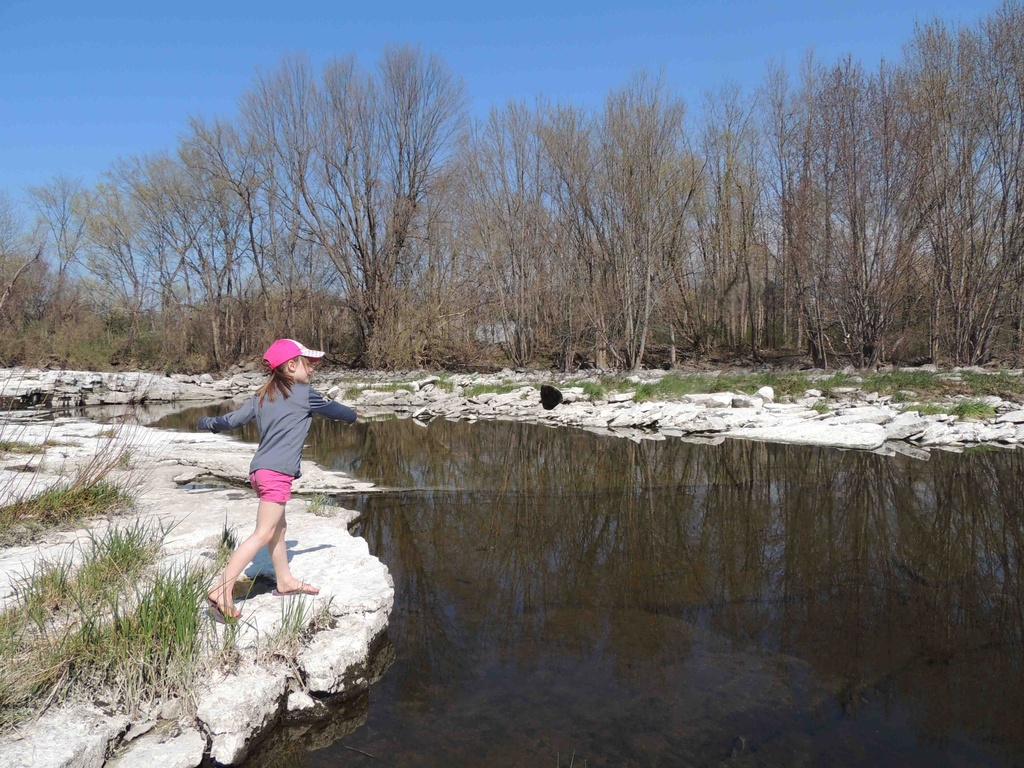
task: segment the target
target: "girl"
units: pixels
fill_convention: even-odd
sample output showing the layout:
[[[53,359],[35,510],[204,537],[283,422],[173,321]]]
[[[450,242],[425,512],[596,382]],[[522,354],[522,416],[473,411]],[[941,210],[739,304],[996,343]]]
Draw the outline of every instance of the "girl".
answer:
[[[234,606],[232,592],[235,581],[263,546],[267,546],[276,576],[275,595],[298,594],[319,594],[319,589],[295,578],[289,568],[285,542],[285,505],[290,498],[292,481],[301,475],[300,468],[301,453],[314,413],[351,424],[358,416],[351,408],[326,399],[309,386],[314,361],[322,357],[324,352],[310,349],[291,339],[279,339],[270,346],[263,358],[270,369],[270,377],[253,396],[237,410],[218,417],[204,417],[199,420],[199,428],[219,432],[238,428],[255,418],[260,436],[259,446],[250,464],[250,481],[259,498],[259,504],[255,531],[233,553],[223,573],[208,594],[208,606],[214,620],[238,619],[241,614]]]

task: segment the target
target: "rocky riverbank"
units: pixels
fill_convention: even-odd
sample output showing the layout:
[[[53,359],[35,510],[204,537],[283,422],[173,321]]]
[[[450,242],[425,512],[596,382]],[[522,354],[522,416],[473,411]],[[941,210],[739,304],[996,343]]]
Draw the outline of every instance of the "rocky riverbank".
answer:
[[[635,440],[676,438],[710,443],[732,438],[877,451],[886,454],[901,453],[925,459],[929,448],[956,449],[982,444],[1012,447],[1024,442],[1024,406],[1021,401],[992,396],[950,398],[941,413],[934,403],[917,403],[911,391],[898,398],[854,386],[834,387],[827,393],[811,387],[796,395],[779,396],[767,385],[750,394],[739,392],[712,392],[682,395],[674,401],[656,400],[637,402],[638,394],[666,375],[661,372],[650,372],[627,379],[635,386],[595,395],[588,393],[590,377],[580,376],[560,383],[563,402],[549,411],[541,408],[539,387],[545,376],[507,372],[500,374],[413,378],[402,384],[389,383],[386,390],[373,383],[348,400],[364,413],[392,413],[426,422],[434,418],[461,419],[509,419],[572,427]],[[978,418],[962,419],[955,414],[959,402],[975,403],[988,415]],[[1020,378],[1020,370],[1004,374]],[[484,391],[491,385],[498,391]]]
[[[915,392],[881,394],[857,383],[862,379],[851,371],[848,386],[819,389],[813,384],[830,380],[835,374],[812,371],[805,376],[811,385],[799,393],[778,396],[770,385],[751,393],[729,391],[686,394],[670,400],[647,399],[638,403],[638,393],[669,374],[653,370],[623,379],[625,387],[596,394],[591,384],[601,378],[598,374],[555,375],[548,372],[515,372],[507,370],[494,374],[431,375],[420,372],[401,374],[322,370],[317,373],[315,385],[322,392],[357,408],[363,415],[398,415],[425,423],[436,417],[456,420],[507,419],[574,427],[635,440],[675,438],[717,442],[727,437],[898,453],[924,458],[931,447],[953,450],[980,444],[1011,447],[1024,442],[1024,396],[947,397],[942,404],[920,401]],[[38,403],[90,405],[136,403],[143,407],[138,416],[159,417],[157,404],[208,401],[249,395],[265,380],[262,371],[237,369],[222,376],[160,376],[142,373],[107,373],[14,369],[0,374],[0,399],[26,407]],[[995,373],[981,369],[957,369],[945,372],[931,371],[927,374],[953,380],[968,374],[980,377],[1000,375],[1020,382],[1021,370]],[[551,411],[541,408],[539,387],[550,382],[561,388],[563,402]],[[980,415],[963,419],[954,412],[966,400],[980,407]],[[704,374],[710,383],[715,375]]]
[[[327,702],[364,692],[381,666],[378,654],[395,593],[387,568],[369,553],[366,542],[347,531],[357,512],[310,501],[308,495],[370,489],[370,485],[309,465],[296,490],[307,495],[289,504],[288,548],[294,574],[322,588],[319,596],[277,597],[272,594],[271,566],[265,552],[246,571],[248,590],[236,598],[244,617],[230,629],[203,616],[208,653],[206,681],[184,698],[156,701],[131,718],[96,700],[70,702],[0,738],[0,766],[128,766],[154,764],[191,768],[208,756],[219,765],[239,763],[267,731],[288,720],[315,718],[327,712]],[[112,475],[115,482],[132,485],[137,499],[130,517],[96,520],[83,529],[45,534],[31,544],[0,550],[0,610],[11,609],[38,563],[80,560],[90,541],[108,527],[140,523],[166,531],[154,569],[168,572],[183,564],[205,565],[212,574],[224,530],[247,536],[253,525],[256,498],[250,491],[195,486],[196,476],[214,476],[243,485],[254,447],[222,435],[173,433],[124,423],[113,427],[68,417],[45,422],[22,413],[8,415],[2,430],[3,440],[22,446],[43,446],[42,453],[4,453],[0,465],[0,506],[15,496],[33,495],[72,475],[77,467],[116,444],[126,459]],[[284,639],[295,637],[301,643],[294,649]]]

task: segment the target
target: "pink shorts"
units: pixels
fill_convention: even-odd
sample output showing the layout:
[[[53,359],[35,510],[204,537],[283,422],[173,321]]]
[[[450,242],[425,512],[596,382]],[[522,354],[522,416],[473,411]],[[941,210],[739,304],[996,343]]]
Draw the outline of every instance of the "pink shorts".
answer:
[[[289,475],[268,469],[258,469],[250,474],[250,482],[260,500],[283,504],[289,501],[291,496],[291,488],[294,478]]]

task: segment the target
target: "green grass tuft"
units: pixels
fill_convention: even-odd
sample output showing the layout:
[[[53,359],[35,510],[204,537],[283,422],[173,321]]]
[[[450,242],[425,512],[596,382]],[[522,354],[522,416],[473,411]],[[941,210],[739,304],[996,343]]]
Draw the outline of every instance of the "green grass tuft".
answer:
[[[642,383],[635,386],[633,401],[640,403],[658,399],[658,392],[655,384],[651,383]]]
[[[307,511],[314,515],[322,517],[331,517],[333,507],[329,496],[321,493],[313,496],[309,501],[307,507]]]
[[[860,386],[867,391],[876,391],[882,394],[894,394],[900,390],[909,390],[929,392],[937,392],[942,390],[942,382],[938,374],[932,372],[916,370],[910,371],[897,370],[884,373],[868,374],[864,379],[864,383]]]
[[[992,444],[982,443],[979,444],[966,446],[962,450],[964,455],[968,455],[982,453],[997,452],[1005,450]]]
[[[995,409],[990,405],[984,402],[976,400],[964,400],[959,402],[951,408],[949,412],[961,419],[979,420],[993,417],[995,414]]]
[[[192,687],[201,650],[202,630],[200,606],[206,600],[207,575],[197,566],[185,566],[169,572],[157,574],[149,588],[139,594],[134,607],[130,603],[121,610],[115,604],[114,621],[97,631],[86,661],[92,668],[93,686],[113,690],[128,711],[133,711],[149,699],[187,693]]]
[[[90,532],[91,545],[76,575],[75,586],[79,599],[96,599],[110,590],[137,582],[147,567],[154,562],[164,537],[164,532],[137,520],[131,526],[113,527],[100,536]]]
[[[225,519],[215,557],[215,569],[222,570],[239,544],[237,532],[234,528],[227,525],[227,520]]]
[[[61,484],[30,498],[17,501],[0,508],[0,542],[9,542],[13,536],[17,540],[14,529],[19,528],[29,532],[49,528],[70,526],[86,518],[126,510],[134,503],[134,496],[112,482],[101,480],[91,484],[85,485]]]
[[[962,371],[960,375],[966,394],[974,396],[983,396],[992,395],[1004,398],[1012,398],[1024,394],[1024,376],[1011,375],[1003,371],[989,374],[972,371]]]

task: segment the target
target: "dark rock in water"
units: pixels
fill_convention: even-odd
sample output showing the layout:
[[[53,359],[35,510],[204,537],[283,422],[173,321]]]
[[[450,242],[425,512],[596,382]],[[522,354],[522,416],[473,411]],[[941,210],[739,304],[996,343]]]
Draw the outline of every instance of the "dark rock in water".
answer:
[[[558,389],[550,385],[542,385],[540,391],[541,402],[544,410],[551,410],[563,401],[563,395]]]

